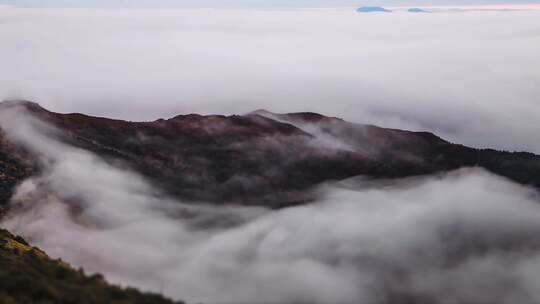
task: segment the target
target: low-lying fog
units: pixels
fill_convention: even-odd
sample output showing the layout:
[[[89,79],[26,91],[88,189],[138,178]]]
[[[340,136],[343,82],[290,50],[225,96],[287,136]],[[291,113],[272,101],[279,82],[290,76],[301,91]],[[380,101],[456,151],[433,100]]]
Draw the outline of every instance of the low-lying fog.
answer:
[[[17,98],[33,100],[52,110],[83,113],[135,120],[152,120],[184,113],[243,113],[262,108],[277,112],[314,111],[351,120],[391,127],[433,131],[449,140],[473,146],[540,152],[537,136],[540,113],[540,10],[467,12],[443,11],[427,14],[397,12],[384,14],[357,14],[351,9],[229,10],[221,9],[165,10],[33,9],[0,8],[0,99]]]
[[[193,206],[169,199],[135,173],[111,166],[88,152],[58,142],[54,135],[57,131],[18,111],[4,111],[0,117],[0,126],[15,140],[40,156],[45,169],[41,175],[27,180],[20,186],[12,202],[13,211],[0,225],[24,236],[53,256],[62,258],[89,271],[102,272],[111,281],[140,287],[192,302],[218,303],[400,303],[405,299],[435,303],[532,303],[540,301],[540,207],[538,193],[478,169],[465,169],[438,176],[404,180],[391,185],[355,188],[355,181],[323,186],[319,200],[312,204],[278,210],[267,210],[263,208]]]

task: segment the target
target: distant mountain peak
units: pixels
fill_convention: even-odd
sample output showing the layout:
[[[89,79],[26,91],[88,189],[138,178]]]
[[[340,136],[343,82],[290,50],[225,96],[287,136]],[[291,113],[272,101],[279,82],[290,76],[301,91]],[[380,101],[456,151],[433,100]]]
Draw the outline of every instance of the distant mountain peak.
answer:
[[[362,6],[356,10],[356,12],[363,13],[382,12],[391,12],[391,10],[386,9],[386,8],[378,6]]]
[[[430,13],[430,11],[420,8],[411,8],[407,10],[409,11],[407,12],[414,13]]]
[[[262,116],[269,115],[274,115],[276,114],[265,109],[258,109],[254,111],[248,113],[248,115],[258,115]]]

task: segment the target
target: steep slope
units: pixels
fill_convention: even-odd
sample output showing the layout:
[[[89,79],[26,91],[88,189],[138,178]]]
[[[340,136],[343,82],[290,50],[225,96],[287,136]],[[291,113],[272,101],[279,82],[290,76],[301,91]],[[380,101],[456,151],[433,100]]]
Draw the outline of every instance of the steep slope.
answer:
[[[158,295],[142,293],[132,288],[123,288],[108,284],[100,275],[86,276],[82,270],[76,270],[67,264],[59,260],[53,260],[40,250],[31,246],[22,239],[11,234],[7,231],[0,229],[0,303],[7,304],[38,304],[53,303],[57,304],[72,303],[82,304],[86,303],[91,304],[95,303],[126,304],[130,303],[139,304],[172,304],[173,302]]]
[[[0,128],[0,217],[2,213],[2,207],[9,199],[12,196],[14,188],[20,181],[30,176],[34,170],[34,165],[32,162],[30,155],[7,140],[7,138]]]
[[[450,143],[430,133],[403,131],[353,123],[313,113],[276,114],[265,111],[257,111],[243,116],[199,115],[180,115],[167,120],[161,119],[151,122],[132,122],[95,117],[78,114],[61,114],[50,112],[31,102],[3,103],[0,108],[21,107],[33,115],[61,130],[61,139],[70,144],[90,151],[119,165],[130,167],[145,176],[166,192],[185,200],[213,202],[218,204],[235,203],[278,207],[308,202],[311,198],[310,189],[323,182],[362,175],[378,178],[393,178],[442,172],[466,166],[479,166],[521,183],[540,186],[540,157],[526,153],[514,153],[475,149]],[[3,198],[4,203],[14,185],[39,168],[28,155],[5,139],[0,132],[0,158],[4,174],[0,186],[5,190]],[[12,153],[16,147],[20,151]]]

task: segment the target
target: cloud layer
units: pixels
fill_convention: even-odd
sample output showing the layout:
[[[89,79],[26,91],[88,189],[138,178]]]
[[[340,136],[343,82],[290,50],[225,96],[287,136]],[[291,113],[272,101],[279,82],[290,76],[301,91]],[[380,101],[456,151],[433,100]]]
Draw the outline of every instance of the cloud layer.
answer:
[[[265,11],[261,10],[83,10],[2,8],[0,12],[0,63],[3,71],[0,76],[0,98],[21,98],[34,100],[51,109],[66,112],[77,112],[135,120],[151,120],[183,113],[245,113],[261,107],[278,112],[301,111],[316,111],[358,122],[372,123],[392,127],[433,131],[453,141],[475,146],[540,152],[540,146],[534,139],[538,131],[540,67],[540,13],[534,11],[446,13],[420,15],[404,13],[361,15],[347,9]]]
[[[395,303],[427,301],[431,303],[532,303],[540,301],[539,287],[540,277],[540,200],[537,192],[476,169],[464,169],[446,175],[404,180],[380,185],[353,180],[323,187],[319,200],[313,204],[272,211],[258,208],[188,205],[169,199],[136,174],[111,166],[88,152],[62,144],[55,139],[57,131],[16,110],[1,112],[0,126],[15,140],[40,156],[44,169],[41,175],[25,181],[19,188],[13,200],[11,214],[0,224],[25,236],[49,253],[92,271],[102,272],[113,281],[137,286],[194,302],[217,303]]]
[[[80,0],[75,2],[68,0],[0,0],[0,4],[6,4],[15,5],[19,7],[79,7],[148,8],[205,8],[209,7],[228,8],[260,8],[283,7],[319,7],[342,6],[354,6],[359,5],[359,2],[354,0],[132,0],[128,2],[121,0]],[[502,4],[506,5],[514,3],[522,5],[539,3],[538,0],[519,1],[513,0],[409,0],[405,1],[401,0],[371,0],[369,5],[467,5],[486,5]]]

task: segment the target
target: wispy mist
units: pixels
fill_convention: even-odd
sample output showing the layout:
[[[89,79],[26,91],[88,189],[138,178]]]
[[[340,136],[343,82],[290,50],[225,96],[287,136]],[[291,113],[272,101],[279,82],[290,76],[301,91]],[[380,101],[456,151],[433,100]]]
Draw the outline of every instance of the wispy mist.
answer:
[[[363,302],[395,303],[427,301],[431,303],[528,303],[540,301],[539,287],[540,277],[540,209],[538,192],[476,169],[466,169],[443,175],[359,187],[356,180],[322,187],[319,199],[312,204],[278,210],[238,207],[213,207],[204,204],[188,205],[169,198],[136,174],[109,164],[88,152],[63,144],[55,139],[58,132],[18,110],[2,111],[0,126],[15,140],[40,157],[43,167],[41,174],[22,183],[12,201],[10,215],[0,224],[25,236],[50,254],[92,271],[102,272],[113,281],[137,286],[194,302],[217,303],[355,303]]]

